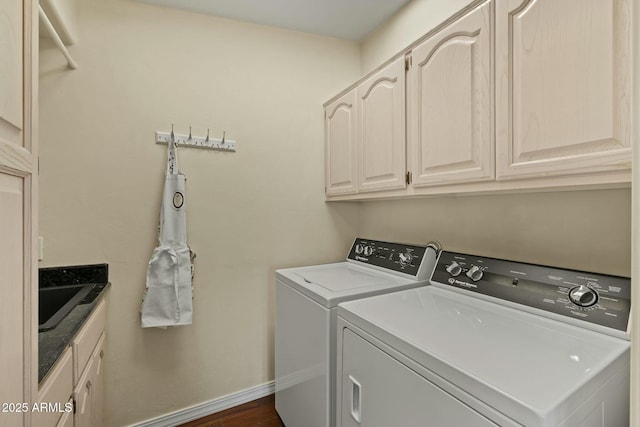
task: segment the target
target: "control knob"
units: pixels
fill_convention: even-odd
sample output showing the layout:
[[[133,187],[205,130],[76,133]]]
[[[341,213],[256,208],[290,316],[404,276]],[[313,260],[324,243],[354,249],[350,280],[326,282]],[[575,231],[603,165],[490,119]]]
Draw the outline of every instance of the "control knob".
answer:
[[[452,260],[451,264],[446,267],[446,271],[453,277],[457,276],[462,272],[462,268],[458,262]]]
[[[361,254],[362,254],[364,250],[364,246],[361,244],[356,244],[355,249],[356,254],[360,255]]]
[[[466,273],[466,276],[469,277],[472,281],[476,282],[480,280],[483,276],[483,272],[481,268],[477,266],[473,265]]]
[[[583,307],[588,307],[594,305],[598,299],[598,295],[596,291],[588,286],[584,285],[580,285],[571,289],[569,292],[569,297],[572,302],[577,305]]]
[[[364,248],[364,254],[365,256],[369,256],[373,254],[375,251],[374,247],[372,246],[367,246],[365,247]]]
[[[405,253],[400,253],[399,256],[400,264],[403,266],[409,265],[411,262],[413,258],[412,254],[408,252],[403,252]]]

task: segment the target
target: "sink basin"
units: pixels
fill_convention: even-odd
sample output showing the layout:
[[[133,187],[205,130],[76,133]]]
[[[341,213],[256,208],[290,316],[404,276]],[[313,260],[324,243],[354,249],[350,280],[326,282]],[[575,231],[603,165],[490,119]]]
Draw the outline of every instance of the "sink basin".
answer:
[[[78,305],[93,288],[95,284],[82,284],[80,285],[75,285],[48,287],[39,289],[39,332],[50,330],[56,327],[74,307]]]

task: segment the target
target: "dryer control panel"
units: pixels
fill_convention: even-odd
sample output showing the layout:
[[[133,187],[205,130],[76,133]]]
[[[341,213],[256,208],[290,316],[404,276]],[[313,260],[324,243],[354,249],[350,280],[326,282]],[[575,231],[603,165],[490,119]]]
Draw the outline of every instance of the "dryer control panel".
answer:
[[[348,260],[357,261],[361,263],[411,275],[419,280],[425,280],[429,278],[435,262],[436,257],[440,250],[439,246],[435,241],[424,246],[420,246],[405,244],[380,241],[360,238],[356,238],[347,257]]]
[[[621,331],[627,331],[630,310],[630,301],[631,285],[629,278],[577,271],[457,253],[442,251],[431,279],[431,283],[443,287],[452,287],[514,303]]]

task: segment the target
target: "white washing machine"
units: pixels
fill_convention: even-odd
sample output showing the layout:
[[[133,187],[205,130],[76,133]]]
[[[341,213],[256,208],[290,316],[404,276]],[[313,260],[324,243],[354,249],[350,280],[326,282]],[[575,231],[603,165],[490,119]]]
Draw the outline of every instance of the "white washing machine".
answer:
[[[365,297],[413,288],[426,285],[431,274],[440,248],[435,242],[420,246],[384,242],[358,238],[354,242],[345,262],[280,270],[276,271],[275,385],[276,410],[287,427],[327,427],[332,425],[335,418],[336,311],[338,303]]]
[[[436,426],[441,427],[505,426],[624,427],[629,425],[630,345],[627,332],[630,309],[630,279],[553,268],[442,251],[429,286],[340,304],[338,311],[337,413],[336,424],[340,427]]]

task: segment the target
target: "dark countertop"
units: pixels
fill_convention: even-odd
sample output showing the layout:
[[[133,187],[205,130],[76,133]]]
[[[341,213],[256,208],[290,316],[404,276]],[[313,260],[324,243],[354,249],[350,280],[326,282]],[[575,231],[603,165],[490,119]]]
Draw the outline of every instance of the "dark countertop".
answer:
[[[103,271],[108,267],[104,264],[99,266],[60,267],[41,269],[40,274],[40,287],[59,286],[82,283],[97,283],[92,291],[75,307],[69,313],[55,328],[47,331],[39,332],[38,337],[38,358],[39,367],[38,380],[40,384],[49,371],[84,324],[95,308],[104,297],[111,285]],[[65,273],[69,271],[86,271],[87,268],[93,268],[100,273],[96,276],[84,276],[82,280],[72,277]],[[48,279],[55,276],[55,284]]]

